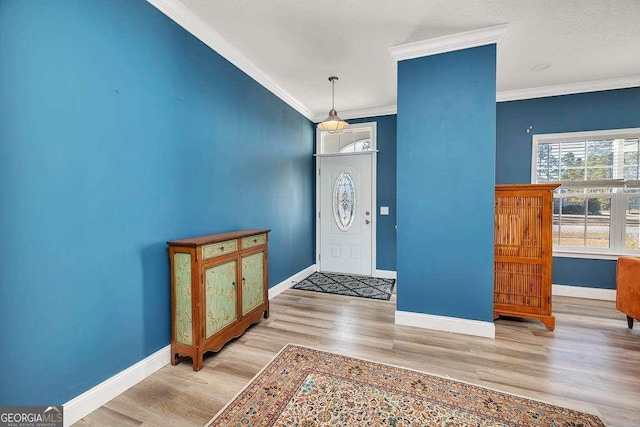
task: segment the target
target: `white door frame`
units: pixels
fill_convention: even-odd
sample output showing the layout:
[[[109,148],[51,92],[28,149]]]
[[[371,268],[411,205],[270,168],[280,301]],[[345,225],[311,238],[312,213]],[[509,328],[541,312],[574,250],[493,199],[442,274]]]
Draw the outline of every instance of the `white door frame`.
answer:
[[[322,263],[320,258],[321,244],[320,209],[320,164],[319,157],[349,156],[358,155],[370,155],[372,160],[371,175],[371,207],[372,211],[371,244],[371,275],[375,277],[376,273],[377,220],[377,189],[376,185],[377,179],[377,122],[366,122],[368,123],[351,124],[347,129],[367,128],[371,129],[372,150],[360,153],[344,153],[322,154],[317,153],[321,143],[321,138],[323,131],[316,129],[316,154],[313,155],[316,157],[316,170],[315,174],[316,182],[316,213],[315,217],[316,229],[316,253],[315,255],[317,271],[322,271]]]

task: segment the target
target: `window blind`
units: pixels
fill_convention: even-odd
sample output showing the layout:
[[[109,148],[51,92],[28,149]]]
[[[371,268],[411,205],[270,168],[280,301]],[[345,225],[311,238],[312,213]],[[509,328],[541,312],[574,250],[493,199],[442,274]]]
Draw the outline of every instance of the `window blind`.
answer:
[[[539,142],[537,149],[537,166],[536,170],[537,182],[542,183],[557,183],[566,188],[640,188],[640,138],[621,138],[614,139],[571,141]]]

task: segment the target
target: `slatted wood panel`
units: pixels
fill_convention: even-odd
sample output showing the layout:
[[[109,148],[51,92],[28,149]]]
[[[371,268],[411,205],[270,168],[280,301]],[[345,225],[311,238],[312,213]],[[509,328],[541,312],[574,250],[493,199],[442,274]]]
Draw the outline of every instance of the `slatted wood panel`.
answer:
[[[542,307],[541,295],[542,275],[542,221],[543,195],[508,195],[501,192],[500,197],[496,197],[494,241],[496,257],[505,257],[509,259],[504,262],[495,261],[495,302],[506,305],[523,307],[535,313]]]
[[[551,238],[552,226],[552,192],[558,185],[521,185],[496,185],[494,241],[495,254],[494,299],[494,318],[502,315],[539,318],[550,330],[554,328],[555,320],[551,313],[551,290],[552,242]]]
[[[501,192],[500,197],[496,197],[495,214],[495,253],[499,256],[512,256],[536,259],[542,259],[542,223],[543,195],[516,195],[510,196]]]
[[[495,262],[495,280],[494,303],[511,307],[513,306],[524,307],[532,313],[538,313],[542,307],[542,268],[541,264],[530,264],[511,262]]]

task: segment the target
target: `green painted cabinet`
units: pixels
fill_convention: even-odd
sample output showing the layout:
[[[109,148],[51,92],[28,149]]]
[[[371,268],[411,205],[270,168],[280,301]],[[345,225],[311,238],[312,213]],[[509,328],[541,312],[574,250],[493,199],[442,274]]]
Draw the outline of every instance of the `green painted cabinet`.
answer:
[[[194,371],[202,368],[204,352],[217,351],[228,341],[241,335],[250,325],[268,317],[269,312],[268,289],[268,230],[243,230],[238,231],[178,240],[168,242],[171,271],[171,299],[172,319],[171,362],[175,365],[178,361],[177,355],[192,357]]]
[[[263,303],[265,297],[263,289],[264,277],[264,252],[259,252],[254,254],[246,256],[242,258],[242,311],[243,315],[248,313]]]
[[[222,264],[213,266],[205,269],[205,311],[206,309],[205,337],[209,338],[215,333],[234,322],[237,318],[237,303],[236,280],[238,272],[237,269],[237,262],[234,260]]]
[[[192,345],[192,307],[191,284],[191,255],[187,253],[176,253],[173,260],[174,294],[175,303],[174,314],[175,318],[173,332],[175,336],[175,340],[181,344],[188,345]]]

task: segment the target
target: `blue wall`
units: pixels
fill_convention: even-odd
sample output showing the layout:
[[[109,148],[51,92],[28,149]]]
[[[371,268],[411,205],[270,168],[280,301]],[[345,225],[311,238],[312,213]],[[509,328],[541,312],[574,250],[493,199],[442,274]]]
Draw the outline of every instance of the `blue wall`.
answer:
[[[488,321],[493,321],[493,231],[494,213],[496,52],[495,44],[471,49],[404,61],[398,63],[397,170],[397,185],[398,233],[397,238],[398,310]]]
[[[351,124],[371,122],[377,122],[377,183],[376,187],[377,197],[376,259],[377,269],[396,271],[396,143],[396,115],[389,115],[347,120]],[[380,206],[389,206],[389,215],[380,216]]]
[[[496,183],[531,183],[531,162],[532,134],[540,134],[640,127],[640,88],[625,89],[497,103],[497,127]],[[553,283],[560,284],[615,289],[615,260],[597,260],[554,257],[553,276]],[[533,126],[530,134],[525,131],[529,126]]]
[[[1,1],[0,6],[0,236],[0,325],[0,346],[5,357],[0,369],[0,405],[60,405],[170,343],[170,297],[167,240],[235,229],[259,227],[271,228],[269,273],[271,286],[314,263],[313,124],[143,0]]]

